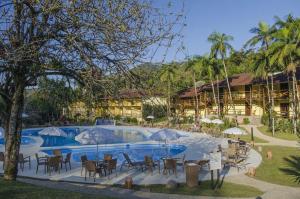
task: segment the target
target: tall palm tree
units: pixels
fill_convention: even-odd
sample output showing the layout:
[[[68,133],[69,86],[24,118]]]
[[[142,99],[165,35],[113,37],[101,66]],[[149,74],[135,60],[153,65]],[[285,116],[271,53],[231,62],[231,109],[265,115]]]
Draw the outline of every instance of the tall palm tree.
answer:
[[[245,46],[255,47],[258,44],[262,45],[261,46],[260,51],[257,55],[256,63],[254,65],[253,64],[256,75],[260,76],[265,79],[266,79],[267,85],[267,89],[269,106],[269,127],[271,126],[274,137],[274,126],[273,111],[274,107],[273,86],[273,72],[274,72],[270,64],[270,58],[268,54],[269,47],[273,39],[272,34],[273,34],[275,29],[274,27],[270,27],[267,23],[263,22],[259,22],[258,27],[255,27],[250,30],[251,33],[255,34],[251,39],[246,42]],[[270,90],[269,83],[269,75],[271,72],[271,88]]]
[[[297,109],[299,105],[299,96],[297,87],[296,72],[297,64],[299,64],[299,60],[300,54],[299,50],[300,44],[300,20],[293,19],[290,15],[284,24],[282,21],[276,23],[279,28],[273,34],[274,40],[275,40],[268,50],[271,56],[270,63],[275,63],[283,67],[283,68],[287,73],[292,75],[292,88],[293,92],[292,93],[293,101],[292,106],[293,104],[293,119],[294,133],[297,133],[297,119],[298,121],[297,113]]]
[[[160,75],[159,75],[161,80],[167,82],[167,98],[168,96],[167,104],[167,108],[168,124],[169,126],[170,122],[169,119],[171,115],[171,85],[173,81],[176,71],[177,65],[174,63],[170,63],[172,64],[166,64],[162,66],[160,73]]]
[[[197,57],[193,57],[195,58],[189,59],[188,59],[187,63],[186,61],[186,65],[185,70],[188,71],[192,72],[193,76],[194,91],[195,99],[195,106],[196,104],[195,111],[195,124],[197,124],[199,116],[199,106],[198,93],[197,88],[196,73],[199,73],[201,65],[199,65],[199,59]]]
[[[234,112],[236,123],[237,126],[237,116],[234,104],[233,105],[233,100],[230,86],[228,76],[227,69],[226,65],[225,60],[229,51],[230,53],[233,49],[233,48],[229,42],[233,40],[233,37],[229,35],[227,35],[223,33],[213,32],[213,33],[209,35],[208,40],[212,45],[211,48],[211,53],[212,57],[216,57],[214,58],[220,57],[222,61],[223,66],[227,84],[229,95],[229,99]]]
[[[215,79],[214,77],[219,74],[219,69],[218,60],[213,57],[209,57],[208,55],[205,55],[200,57],[199,62],[200,65],[202,70],[200,71],[201,77],[208,77],[208,81],[210,82],[212,89],[213,94],[214,102],[217,107],[217,114],[219,118],[220,116],[220,107],[219,100],[217,100],[215,88],[215,84],[214,83]]]

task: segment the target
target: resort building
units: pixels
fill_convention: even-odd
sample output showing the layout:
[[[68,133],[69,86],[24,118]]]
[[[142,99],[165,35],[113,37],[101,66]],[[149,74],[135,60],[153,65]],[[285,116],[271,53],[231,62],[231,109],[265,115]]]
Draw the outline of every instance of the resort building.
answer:
[[[269,100],[267,86],[267,80],[265,79],[254,77],[254,75],[246,73],[234,75],[229,78],[229,80],[233,102],[231,104],[226,79],[210,84],[205,84],[196,88],[198,100],[199,115],[203,116],[214,115],[218,115],[218,108],[221,115],[234,115],[234,110],[240,119],[251,116],[252,119],[258,119],[268,110],[269,104]],[[292,112],[292,105],[293,101],[292,92],[292,77],[287,75],[288,74],[283,72],[274,74],[272,79],[269,75],[268,81],[271,90],[271,83],[273,78],[273,88],[274,110],[277,116],[286,117],[290,117]],[[191,116],[195,117],[196,109],[196,105],[195,88],[193,87],[179,92],[177,96],[174,97],[173,108],[178,116],[184,117]],[[297,67],[296,77],[298,86],[300,76],[300,69]]]
[[[77,116],[84,118],[89,118],[94,119],[98,117],[107,117],[111,118],[120,117],[136,118],[138,122],[143,121],[143,109],[145,105],[153,105],[151,106],[160,105],[166,105],[166,99],[160,94],[156,94],[152,95],[148,94],[144,91],[133,89],[127,89],[125,90],[121,90],[117,96],[118,97],[111,96],[100,99],[98,103],[93,108],[89,108],[82,102],[78,102],[74,103],[69,106],[69,116],[73,118]]]

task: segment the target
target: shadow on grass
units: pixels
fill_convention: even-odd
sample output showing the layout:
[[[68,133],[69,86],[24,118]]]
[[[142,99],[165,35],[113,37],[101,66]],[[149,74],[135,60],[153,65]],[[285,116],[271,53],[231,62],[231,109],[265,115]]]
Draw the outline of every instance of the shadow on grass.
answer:
[[[296,156],[292,155],[291,156],[283,158],[286,163],[287,163],[287,167],[285,168],[280,168],[280,170],[288,175],[292,176],[299,185],[300,181],[300,156]]]

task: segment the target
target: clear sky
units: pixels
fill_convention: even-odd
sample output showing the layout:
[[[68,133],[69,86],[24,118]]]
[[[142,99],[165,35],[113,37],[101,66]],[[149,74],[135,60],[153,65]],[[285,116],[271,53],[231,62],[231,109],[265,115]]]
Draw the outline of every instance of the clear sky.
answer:
[[[251,28],[257,26],[259,21],[264,21],[270,24],[274,23],[274,16],[284,17],[290,13],[296,17],[300,17],[300,0],[185,0],[185,6],[187,21],[187,26],[184,31],[185,38],[184,43],[187,48],[189,56],[203,54],[209,52],[210,45],[207,41],[208,35],[214,31],[216,31],[232,35],[234,38],[232,44],[235,49],[240,49],[243,45],[252,35],[249,31]],[[174,57],[174,49],[172,49],[168,56],[168,60],[173,59]],[[178,53],[177,59],[182,59],[184,56],[182,52],[180,56]],[[164,4],[167,1],[161,0],[157,0]],[[182,4],[178,5],[173,5],[176,7]]]

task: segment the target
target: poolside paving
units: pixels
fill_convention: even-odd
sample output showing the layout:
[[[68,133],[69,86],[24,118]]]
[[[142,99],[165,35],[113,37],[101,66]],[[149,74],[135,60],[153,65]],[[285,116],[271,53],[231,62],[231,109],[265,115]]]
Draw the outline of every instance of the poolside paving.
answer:
[[[156,169],[152,174],[149,172],[142,172],[136,169],[128,171],[126,167],[120,171],[120,162],[117,171],[117,175],[114,173],[107,177],[96,178],[96,184],[123,184],[126,177],[131,176],[135,184],[145,185],[146,184],[165,184],[170,180],[174,180],[178,182],[185,182],[185,173],[179,166],[177,175],[164,175]],[[215,138],[205,134],[193,133],[188,137],[183,137],[175,141],[170,141],[169,144],[183,144],[188,147],[184,153],[186,156],[186,160],[192,160],[207,159],[210,152],[216,149],[220,143],[225,149],[227,146],[227,139]],[[36,162],[33,156],[32,159],[32,169],[28,170],[28,165],[25,165],[24,171],[19,171],[19,176],[24,176],[57,181],[82,182],[85,182],[84,177],[84,171],[81,177],[81,164],[78,162],[72,162],[72,170],[65,171],[65,168],[62,169],[60,174],[56,173],[52,173],[51,176],[44,173],[44,169],[41,165],[37,174],[36,173]],[[249,157],[246,162],[246,167],[257,167],[261,161],[261,156],[255,151],[251,149]],[[245,173],[246,169],[238,171],[236,168],[231,168],[222,170],[221,175],[225,176],[238,175]],[[204,167],[200,173],[199,180],[205,180],[210,179],[210,174],[208,168]],[[20,151],[27,155],[32,155],[37,151],[27,146],[22,148]],[[91,178],[86,181],[93,183],[93,179]],[[3,172],[0,164],[0,173]],[[39,155],[45,155],[42,151]],[[179,154],[178,157],[182,157],[182,154]],[[162,170],[162,162],[161,164],[161,172]]]

